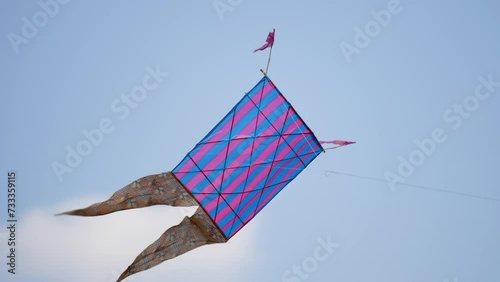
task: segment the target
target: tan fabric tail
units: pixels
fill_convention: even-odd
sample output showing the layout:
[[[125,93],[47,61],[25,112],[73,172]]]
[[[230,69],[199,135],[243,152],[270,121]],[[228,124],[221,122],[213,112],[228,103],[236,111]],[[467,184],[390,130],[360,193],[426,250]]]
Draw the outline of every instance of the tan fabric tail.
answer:
[[[162,234],[159,239],[147,247],[121,275],[116,282],[118,282],[133,274],[146,270],[157,265],[166,260],[171,259],[203,245],[228,242],[226,238],[214,224],[210,217],[199,207],[192,217],[185,217],[181,223],[170,228]]]
[[[122,210],[145,207],[154,205],[187,206],[197,206],[198,204],[185,189],[172,172],[167,172],[143,177],[133,182],[114,193],[109,200],[99,203],[94,204],[86,208],[74,210],[58,214],[85,216],[98,216],[107,214]]]
[[[174,206],[198,206],[198,202],[180,182],[172,172],[168,172],[140,178],[114,193],[109,200],[94,204],[86,208],[66,212],[61,214],[85,216],[99,216],[122,210],[145,207],[160,204]],[[157,265],[164,261],[185,253],[202,245],[227,242],[226,238],[220,230],[202,208],[198,207],[197,211],[190,217],[185,217],[180,224],[172,227],[163,233],[159,239],[145,249],[123,273],[117,281],[121,281],[131,275]]]

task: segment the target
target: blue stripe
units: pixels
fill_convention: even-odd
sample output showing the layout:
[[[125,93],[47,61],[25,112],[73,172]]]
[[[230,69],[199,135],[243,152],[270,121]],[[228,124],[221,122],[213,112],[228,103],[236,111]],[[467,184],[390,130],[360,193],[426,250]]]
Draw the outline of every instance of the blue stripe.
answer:
[[[290,131],[290,127],[291,128],[294,130],[292,132],[298,133],[301,132],[301,133],[309,131],[308,130],[308,128],[303,124],[295,113],[291,115],[290,115],[286,122],[285,123],[285,129],[284,133],[292,133],[288,131]],[[296,126],[299,125],[298,127]]]
[[[242,97],[242,98],[228,113],[203,139],[199,142],[201,143],[206,142],[210,137],[214,135],[214,132],[218,132],[232,117],[231,115],[236,112],[236,110],[242,103],[245,98],[246,95]],[[262,84],[263,81],[267,81],[270,80],[266,77],[263,77],[256,85],[252,88],[251,92],[256,92],[260,89],[266,84]]]
[[[258,167],[250,174],[248,178],[250,182],[264,170],[268,169],[273,163],[267,163]],[[236,212],[239,212],[251,199],[251,197],[244,197],[238,206]],[[263,188],[267,179],[265,178],[260,181],[261,182],[256,183],[252,190],[259,190]],[[241,195],[236,195],[234,194],[227,197],[227,201],[231,202],[237,197],[241,197]],[[282,141],[277,150],[278,152],[282,150],[288,146]],[[242,191],[245,189],[245,181],[235,190]],[[267,162],[271,161],[274,156],[274,152],[269,155]],[[290,152],[286,157],[292,157],[294,153]],[[229,220],[224,219],[226,224]],[[250,191],[249,189],[245,191]],[[268,186],[269,184],[265,185]],[[276,140],[276,138],[273,139]]]
[[[216,211],[220,212],[235,200],[236,212],[240,212],[243,207],[250,202],[252,197],[257,196],[254,201],[241,215],[242,219],[248,217],[243,224],[238,218],[224,233],[227,237],[233,236],[239,228],[252,219],[262,208],[257,210],[259,205],[265,206],[317,156],[323,149],[310,130],[283,95],[276,88],[261,99],[262,88],[272,82],[265,76],[253,87],[213,129],[204,137],[174,169],[174,172],[184,173],[178,169],[192,161],[189,157],[209,146],[213,147],[201,157],[195,166],[181,178],[181,182],[187,183],[200,173],[199,168],[207,175],[194,187],[188,187],[195,196],[204,189],[214,192],[205,196],[200,204],[204,207],[218,198],[217,190],[224,192],[235,179],[248,173],[250,164],[254,163],[253,172],[230,194],[226,195],[218,201],[218,206],[208,213],[213,219],[220,220],[218,224],[220,228],[236,219],[236,213],[232,211],[223,218],[217,218]],[[287,134],[296,134],[282,136],[286,141],[280,140],[278,148],[263,160],[261,165],[255,164],[255,160],[262,155],[264,150],[277,147],[273,143],[280,139],[279,135],[266,138],[261,137],[266,132],[270,135],[278,135],[283,131]],[[239,122],[232,124],[235,113],[241,112],[242,107],[249,106],[251,102],[251,110],[243,116]],[[266,109],[277,98],[280,102],[266,117],[260,116],[260,110]],[[221,173],[224,173],[224,180],[219,187],[212,187],[210,182],[221,177]],[[258,141],[262,143],[250,152],[242,153],[252,147],[253,137],[259,137]],[[287,111],[291,111],[284,122],[280,121],[277,125],[272,124]],[[237,145],[229,145],[234,138],[250,138]],[[250,187],[249,183],[262,173],[266,174],[264,178]],[[219,163],[208,164],[216,157],[220,157],[222,153],[225,159]],[[244,136],[241,132],[249,125],[252,130]],[[204,144],[216,135],[218,136],[215,140],[216,144]],[[283,150],[287,153],[279,160],[274,158]],[[252,125],[257,123],[257,117],[261,123],[254,132]],[[221,132],[222,127],[232,126],[231,131]],[[288,167],[298,166],[294,171],[283,167],[288,162]],[[233,193],[240,193],[246,189],[251,189],[252,191],[243,195]],[[295,154],[307,154],[311,154],[297,158]],[[231,153],[226,156],[227,149],[232,149]],[[243,160],[235,162],[237,158],[243,156]],[[271,198],[267,201],[259,203],[260,202],[267,197]],[[294,146],[290,145],[294,140],[298,142]],[[264,186],[270,187],[266,190],[260,191]],[[253,104],[252,99],[256,100],[257,108]],[[268,182],[272,177],[277,177],[272,182]],[[304,145],[302,153],[297,152]],[[312,150],[310,146],[318,146]],[[270,192],[274,189],[278,189],[274,193]],[[285,179],[287,173],[291,174]],[[246,188],[245,181],[248,181]],[[240,203],[236,202],[242,199]]]
[[[241,223],[238,219],[229,230],[229,231],[224,232],[228,234],[225,235],[229,238],[235,234],[237,229],[239,228],[245,223]]]
[[[279,115],[270,117],[266,120],[262,121],[260,125],[256,128],[257,136],[266,131],[267,129],[272,128],[271,124],[275,122],[278,119]],[[217,171],[210,172],[209,178],[213,179],[222,173],[222,169],[224,169],[224,162],[222,162],[216,167]],[[226,166],[230,166],[240,154],[237,150],[234,150],[227,158]],[[212,154],[206,154],[209,156],[202,159],[198,164],[202,169],[206,168],[206,164],[213,159]],[[252,160],[251,155],[241,163],[242,166],[249,165]],[[253,154],[254,155],[259,155],[261,151],[265,149],[261,144]],[[236,148],[240,148],[243,150],[242,146],[245,146],[245,141]],[[278,137],[272,137],[272,140],[274,140]],[[256,117],[252,120],[256,122]],[[225,144],[223,148],[228,148]],[[213,150],[217,149],[214,146]],[[249,143],[248,146],[252,146]],[[222,188],[221,191],[225,191]],[[262,142],[265,144],[266,141]],[[239,132],[243,131],[241,129]],[[224,183],[221,185],[224,186]]]
[[[250,124],[257,121],[256,119],[259,114],[260,113],[258,109],[254,107],[236,124],[234,124],[232,129],[231,136],[229,136],[230,131],[223,139],[230,138],[232,139],[237,136]],[[217,144],[203,157],[200,160],[197,164],[202,169],[206,168],[207,164],[213,159],[213,157],[219,154],[223,154],[227,153],[223,150],[227,148],[226,142],[222,142]],[[269,122],[265,119],[257,129],[257,137],[259,132],[263,132],[265,130],[270,126]],[[262,105],[267,106],[273,99],[265,99]],[[247,99],[243,99],[241,102],[246,104],[251,102],[247,96]],[[199,150],[202,146],[206,146],[204,144],[200,144]],[[234,160],[228,160],[227,164],[230,163]],[[271,120],[272,123],[276,120]],[[230,120],[226,122],[232,122]],[[197,149],[195,148],[193,152]]]
[[[289,173],[290,170],[284,170],[280,172],[272,182],[265,184],[268,186],[274,185],[280,182],[285,181],[288,179],[293,179],[296,175],[302,171],[303,167],[299,167],[286,179],[284,179],[285,175]],[[295,158],[286,166],[292,167],[300,162],[300,158]],[[275,188],[269,188],[264,191],[261,199],[263,199]],[[284,159],[292,158],[295,154],[291,151],[285,155]],[[247,209],[242,217],[243,219],[251,213],[252,209]],[[273,170],[270,175],[268,179],[272,179],[278,172],[277,170]],[[250,200],[249,198],[244,200],[243,204],[241,204],[242,207],[246,205]],[[290,143],[293,139],[298,137],[296,136],[292,136],[294,137],[286,138]],[[303,143],[307,141],[304,139],[298,142],[299,148],[301,144],[305,144]],[[283,164],[288,161],[282,161],[282,166]],[[283,141],[284,146],[288,146]],[[262,183],[258,185],[263,185],[263,183]],[[254,206],[254,204],[251,205]]]
[[[241,142],[238,146],[234,151],[227,156],[226,163],[222,162],[218,164],[215,171],[208,172],[208,177],[211,181],[220,175],[225,167],[224,165],[229,166],[235,161],[235,159],[241,155],[240,151],[242,151],[250,145],[245,142]],[[207,153],[198,163],[198,165],[202,170],[207,168],[208,163],[216,156],[221,153],[226,153],[221,150],[227,150],[227,142],[223,142],[218,144]],[[269,128],[272,122],[275,122],[278,117],[276,115],[272,120],[268,121],[266,120],[261,123],[257,129],[257,132],[263,132]],[[193,190],[198,191],[202,191],[203,187],[207,186],[210,183],[207,181],[202,184],[198,184]],[[249,165],[252,160],[249,153],[249,157],[241,163],[242,166]],[[189,177],[185,177],[182,179],[186,184],[194,176],[190,175]],[[201,147],[196,148],[192,154],[196,153]],[[245,124],[239,132],[241,132],[247,124]],[[253,152],[254,155],[260,153],[258,152]],[[220,189],[218,190],[222,191],[225,189]],[[256,121],[255,117],[253,121]],[[244,124],[242,122],[238,124]],[[252,120],[249,120],[250,123]]]
[[[298,172],[298,173],[288,180],[288,182],[279,189],[279,191],[272,196],[268,201],[263,204],[261,208],[257,211],[255,215],[257,215],[266,205],[270,203],[279,192],[287,185],[292,181],[293,181],[298,174],[300,174],[301,171]],[[313,157],[307,164],[306,162],[306,167],[319,155],[312,154],[313,156]],[[250,221],[253,217],[247,220],[246,221],[246,222]],[[302,170],[306,168],[304,167],[304,168]]]
[[[173,171],[174,173],[178,172],[181,172],[180,169],[182,167],[187,163],[188,163],[189,159],[186,155],[183,160],[176,166],[176,169],[175,167]],[[187,172],[186,170],[185,172]]]
[[[255,97],[257,95],[255,94],[260,94],[260,91],[269,83],[269,79],[267,77],[263,77],[246,95],[251,98]]]
[[[240,134],[242,130],[252,122],[256,122],[256,116],[260,113],[258,109],[254,107],[235,125],[233,125],[232,135],[231,138]],[[214,157],[221,153],[225,154],[225,150],[227,147],[227,142],[221,141],[223,142],[218,143],[204,156],[196,164],[203,170]],[[278,91],[274,90],[263,100],[262,106],[264,107],[269,105],[278,95]],[[206,145],[201,143],[200,141],[188,155],[193,156]],[[234,109],[237,110],[242,108],[246,104],[251,102],[249,97],[244,97],[240,102],[241,105],[236,105]],[[266,119],[257,130],[257,134],[266,130],[270,125]],[[221,122],[216,128],[222,128],[226,124],[232,120],[233,116],[228,114],[225,119],[225,122]],[[183,177],[182,182],[187,183],[191,180],[193,176],[188,177]],[[228,140],[230,131],[228,132],[222,140]],[[221,165],[216,168],[223,169],[223,162]],[[217,132],[217,130],[212,130],[214,136]],[[209,140],[213,136],[207,136],[206,140]],[[227,164],[230,163],[234,160],[228,160]],[[214,172],[217,176],[221,172]],[[275,117],[271,122],[275,121],[277,117]],[[177,167],[181,167],[179,164]]]
[[[270,137],[265,139],[258,147],[254,149],[252,160],[253,163],[258,157],[261,153],[263,151],[268,148],[271,144],[279,138],[279,136],[274,137]],[[255,171],[251,173],[248,177],[249,182],[256,176],[254,175],[263,170],[271,164],[265,164],[259,168],[255,169]],[[233,191],[236,192],[241,192],[245,190],[245,180]],[[231,179],[225,179],[221,186],[228,186],[233,180]],[[234,194],[228,197],[229,202],[232,202],[236,196],[240,197],[240,194]],[[268,162],[272,161],[272,157],[274,156],[274,153],[271,153],[264,162]],[[257,186],[253,189],[259,189]],[[245,172],[249,168],[245,168]],[[278,148],[278,151],[281,146]]]
[[[230,222],[236,217],[238,212],[239,206],[238,206],[235,211],[230,213],[223,218],[222,219],[218,218],[218,224],[221,228],[223,227]],[[246,193],[243,197],[243,199],[249,199],[261,192],[259,191],[252,191],[248,193]],[[220,210],[221,210],[228,205],[225,203],[224,202],[224,207],[221,207]],[[226,201],[230,202],[229,200]]]
[[[246,187],[245,184],[246,181],[250,182],[265,169],[267,169],[267,165],[259,166],[255,168],[253,172],[249,174],[245,182],[245,180],[229,195],[225,195],[226,200],[230,203],[237,199],[241,199],[241,194],[235,194],[238,193],[243,192]],[[267,138],[259,147],[258,151],[265,149],[274,141],[279,137],[275,137],[273,138]],[[264,180],[253,187],[253,191],[262,188]],[[226,179],[222,185],[223,186],[229,184],[235,180],[231,179]],[[238,176],[243,172],[247,173],[250,168],[245,168],[240,171],[242,172],[238,171]],[[222,210],[228,204],[224,203],[218,208]],[[246,190],[247,192],[252,190]],[[271,152],[271,156],[273,155]],[[245,199],[245,197],[242,198]]]

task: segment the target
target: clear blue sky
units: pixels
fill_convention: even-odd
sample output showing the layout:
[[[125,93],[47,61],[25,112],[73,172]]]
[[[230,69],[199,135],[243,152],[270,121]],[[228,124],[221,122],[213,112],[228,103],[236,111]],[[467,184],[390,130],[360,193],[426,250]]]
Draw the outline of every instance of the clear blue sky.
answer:
[[[0,226],[6,225],[6,172],[17,171],[17,275],[10,275],[5,262],[0,269],[0,281],[112,281],[140,252],[170,226],[180,221],[187,211],[160,206],[96,218],[54,217],[54,213],[85,206],[107,198],[115,191],[139,177],[172,169],[184,156],[262,76],[258,69],[265,68],[268,52],[251,53],[264,43],[268,31],[277,28],[269,76],[320,139],[352,139],[359,143],[321,155],[226,245],[204,247],[138,275],[126,281],[345,281],[427,282],[500,281],[499,202],[431,190],[376,181],[387,179],[461,193],[500,199],[497,180],[499,166],[500,48],[500,4],[491,0],[469,2],[416,0],[332,1],[255,1],[235,0],[205,1],[39,1],[2,1],[0,33],[2,92],[0,165],[1,169]],[[6,227],[0,230],[0,252],[3,263],[8,255]],[[84,133],[101,127],[106,131],[92,145]],[[67,162],[68,149],[79,150],[87,156]],[[128,98],[145,84],[150,88],[135,101]],[[374,179],[326,173],[330,170]],[[324,249],[325,240],[335,244],[336,248]],[[56,173],[53,165],[66,171]]]

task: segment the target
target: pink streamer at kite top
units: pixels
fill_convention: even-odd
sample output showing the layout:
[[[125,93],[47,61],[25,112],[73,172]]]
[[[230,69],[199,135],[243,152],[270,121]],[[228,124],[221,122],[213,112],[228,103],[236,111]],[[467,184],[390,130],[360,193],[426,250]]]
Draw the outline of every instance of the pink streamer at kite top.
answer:
[[[333,144],[341,146],[344,146],[356,143],[357,142],[351,141],[335,140],[331,141],[320,141],[321,144]]]
[[[259,48],[254,50],[253,52],[262,51],[269,47],[272,47],[274,43],[274,38],[275,30],[274,28],[272,32],[269,32],[267,39],[266,38],[266,43]]]

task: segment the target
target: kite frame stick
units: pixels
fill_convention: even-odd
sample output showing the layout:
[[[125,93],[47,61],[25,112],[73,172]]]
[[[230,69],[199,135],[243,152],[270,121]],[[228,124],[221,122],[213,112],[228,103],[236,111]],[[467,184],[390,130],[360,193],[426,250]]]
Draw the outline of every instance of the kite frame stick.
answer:
[[[324,152],[328,150],[336,149],[337,148],[342,147],[345,145],[342,145],[338,146],[326,148],[324,148],[323,152],[324,150]]]
[[[267,64],[265,73],[267,74],[271,59],[272,51],[273,47],[271,45],[268,59],[268,63]]]

